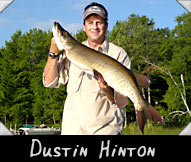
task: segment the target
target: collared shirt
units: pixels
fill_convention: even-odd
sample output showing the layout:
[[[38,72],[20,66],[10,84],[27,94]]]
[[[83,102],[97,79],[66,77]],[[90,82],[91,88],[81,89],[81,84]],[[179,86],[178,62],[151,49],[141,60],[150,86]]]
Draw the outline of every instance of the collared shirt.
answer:
[[[62,134],[68,134],[72,135],[79,134],[107,134],[109,135],[120,134],[122,133],[124,118],[124,109],[119,109],[116,105],[111,103],[106,96],[102,91],[93,75],[91,75],[79,68],[68,60],[66,62],[63,67],[62,63],[63,59],[61,56],[58,63],[59,75],[52,83],[48,85],[43,84],[46,87],[50,87],[59,88],[61,84],[67,84],[67,96],[64,107],[62,125]],[[121,48],[106,40],[105,40],[103,44],[97,49],[110,56],[117,60],[121,63],[128,68],[131,68],[131,63],[129,58],[126,52]],[[89,47],[88,41],[82,43]],[[44,78],[42,82],[44,83]]]

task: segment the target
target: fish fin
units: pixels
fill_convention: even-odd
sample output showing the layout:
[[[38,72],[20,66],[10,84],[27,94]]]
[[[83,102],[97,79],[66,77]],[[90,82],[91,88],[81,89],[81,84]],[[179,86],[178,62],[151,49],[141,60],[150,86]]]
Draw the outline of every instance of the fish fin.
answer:
[[[129,101],[128,97],[121,94],[115,91],[114,92],[114,98],[115,102],[119,109],[120,108],[124,108],[128,103],[129,105]]]
[[[151,82],[149,78],[148,76],[147,78],[147,76],[137,72],[132,72],[135,77],[136,80],[139,87],[146,88],[148,88],[150,86]]]
[[[145,114],[146,118],[150,120],[155,122],[162,123],[164,122],[163,118],[160,114],[151,104],[147,103],[147,107],[144,112],[145,112]]]
[[[96,80],[98,80],[101,74],[97,71],[93,69],[93,73]]]
[[[144,134],[144,128],[147,120],[145,115],[144,111],[136,111],[137,115],[137,119],[138,125],[142,133]]]

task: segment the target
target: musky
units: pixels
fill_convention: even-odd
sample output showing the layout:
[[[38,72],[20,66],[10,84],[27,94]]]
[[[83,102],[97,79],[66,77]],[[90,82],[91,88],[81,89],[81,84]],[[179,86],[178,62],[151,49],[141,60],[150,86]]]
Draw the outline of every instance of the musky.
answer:
[[[0,48],[5,45],[5,40],[9,41],[11,39],[11,35],[20,29],[23,33],[28,31],[33,28],[38,28],[44,30],[51,30],[53,25],[53,21],[58,21],[70,32],[74,33],[82,28],[82,24],[83,22],[82,17],[83,11],[85,6],[92,2],[92,0],[14,0],[14,2],[0,14]],[[152,17],[154,20],[156,28],[162,28],[169,27],[169,29],[173,29],[176,25],[175,18],[180,15],[187,11],[183,7],[178,4],[176,0],[96,0],[94,1],[104,5],[108,11],[109,15],[109,30],[111,30],[115,24],[117,20],[126,20],[132,13],[137,14],[141,16],[146,16],[151,19]]]

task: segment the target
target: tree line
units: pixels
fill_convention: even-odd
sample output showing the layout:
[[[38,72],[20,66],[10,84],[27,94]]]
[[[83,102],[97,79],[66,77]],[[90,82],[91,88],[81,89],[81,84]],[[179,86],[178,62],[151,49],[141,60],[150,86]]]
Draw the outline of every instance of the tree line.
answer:
[[[112,30],[107,32],[107,39],[117,45],[125,49],[129,56],[132,62],[132,70],[140,72],[150,77],[151,81],[151,86],[147,89],[140,89],[143,95],[163,116],[167,123],[172,125],[181,126],[189,122],[191,119],[190,104],[191,106],[191,14],[184,13],[176,18],[177,25],[171,30],[168,28],[157,28],[153,19],[147,17],[134,14],[130,15],[127,20],[121,21],[117,21]],[[0,47],[0,120],[8,125],[16,123],[19,126],[27,122],[37,124],[45,123],[52,124],[61,124],[63,108],[67,94],[65,84],[58,89],[51,89],[43,87],[42,81],[43,71],[48,55],[51,39],[53,35],[51,31],[44,31],[34,28],[25,33],[18,29],[11,37],[11,40],[5,42],[5,47]],[[135,121],[135,112],[132,103],[125,107],[129,122]],[[81,42],[87,39],[85,32],[82,29],[73,36]]]

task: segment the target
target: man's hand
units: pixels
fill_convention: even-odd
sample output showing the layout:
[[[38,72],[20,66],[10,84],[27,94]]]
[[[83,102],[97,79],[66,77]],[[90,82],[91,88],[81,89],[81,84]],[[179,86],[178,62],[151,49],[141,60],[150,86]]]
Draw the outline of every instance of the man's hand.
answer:
[[[48,50],[56,55],[59,53],[59,50],[55,41],[55,40],[54,36],[51,41],[50,50]]]
[[[98,84],[101,89],[105,94],[111,103],[112,101],[113,105],[115,103],[114,98],[114,89],[109,86],[108,85],[105,81],[105,83],[100,82],[102,83],[98,82]]]
[[[112,103],[116,103],[114,101],[114,92],[113,88],[112,88],[107,84],[102,75],[98,72],[94,70],[93,72],[94,72],[95,79],[97,80],[98,84],[101,89]]]
[[[100,88],[103,89],[109,88],[108,84],[107,84],[103,78],[104,77],[99,77],[97,81]]]

